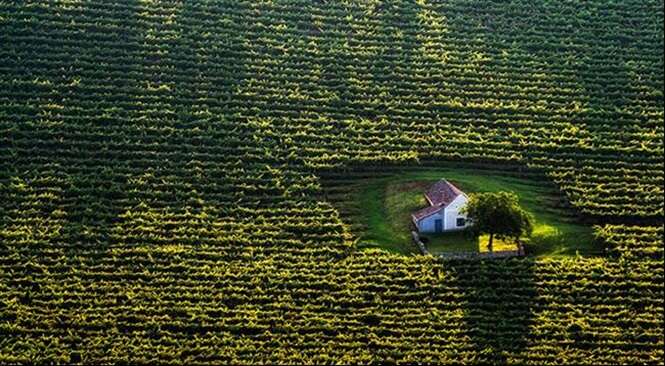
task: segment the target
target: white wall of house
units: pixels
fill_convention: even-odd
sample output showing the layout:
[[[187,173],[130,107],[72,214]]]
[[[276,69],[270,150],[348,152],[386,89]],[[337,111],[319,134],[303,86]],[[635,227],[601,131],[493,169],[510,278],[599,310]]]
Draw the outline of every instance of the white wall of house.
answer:
[[[445,209],[441,209],[440,211],[424,218],[420,220],[418,226],[419,232],[426,233],[435,233],[435,220],[439,219],[443,220],[442,224],[445,229],[445,215],[444,213]]]
[[[445,212],[444,229],[445,231],[454,230],[460,230],[465,228],[469,226],[466,215],[461,213],[461,209],[465,207],[469,199],[464,195],[460,195],[446,207]],[[457,218],[464,218],[466,224],[462,226],[457,226]]]
[[[438,219],[442,220],[442,227],[443,231],[451,231],[464,229],[469,226],[466,215],[459,212],[465,206],[469,199],[464,195],[460,195],[445,208],[443,208],[438,212],[424,218],[418,222],[418,231],[424,233],[432,233],[436,232],[436,220]],[[457,218],[465,218],[465,226],[457,226]]]

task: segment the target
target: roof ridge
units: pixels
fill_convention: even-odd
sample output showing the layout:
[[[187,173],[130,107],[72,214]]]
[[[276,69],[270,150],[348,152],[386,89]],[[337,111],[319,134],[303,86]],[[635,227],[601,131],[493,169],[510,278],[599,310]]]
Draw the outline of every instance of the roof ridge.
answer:
[[[464,195],[464,192],[462,191],[456,186],[445,178],[441,178],[440,180],[435,183],[426,191],[425,196],[429,202],[431,206],[446,206],[452,202],[456,197],[460,195]]]

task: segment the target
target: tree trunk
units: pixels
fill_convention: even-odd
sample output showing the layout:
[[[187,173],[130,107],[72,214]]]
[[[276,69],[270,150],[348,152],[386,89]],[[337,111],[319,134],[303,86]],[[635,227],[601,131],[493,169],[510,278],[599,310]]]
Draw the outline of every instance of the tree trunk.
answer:
[[[493,251],[493,241],[494,233],[490,233],[489,236],[488,249],[491,254]]]

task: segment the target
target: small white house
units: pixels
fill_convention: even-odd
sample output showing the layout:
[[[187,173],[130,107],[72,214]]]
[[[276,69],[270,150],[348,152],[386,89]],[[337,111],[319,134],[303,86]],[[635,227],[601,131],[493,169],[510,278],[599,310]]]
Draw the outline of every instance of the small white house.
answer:
[[[460,230],[467,228],[470,224],[466,216],[459,211],[466,205],[468,199],[467,195],[445,179],[442,179],[433,185],[425,194],[425,196],[430,206],[417,211],[412,214],[412,221],[420,233],[433,233]]]

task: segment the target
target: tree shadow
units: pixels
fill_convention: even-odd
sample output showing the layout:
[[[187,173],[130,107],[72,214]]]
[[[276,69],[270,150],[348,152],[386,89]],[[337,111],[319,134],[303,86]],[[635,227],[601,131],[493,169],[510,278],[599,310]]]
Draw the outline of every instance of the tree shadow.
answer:
[[[536,290],[534,268],[536,264],[532,259],[518,259],[460,260],[445,262],[445,266],[455,273],[456,283],[463,296],[461,301],[465,304],[465,322],[469,331],[470,340],[477,355],[476,362],[483,364],[505,364],[522,353],[526,349],[531,338],[531,326],[534,321],[533,308],[535,304]]]
[[[97,30],[80,35],[79,56],[72,56],[72,77],[80,76],[78,88],[71,91],[63,102],[73,111],[63,118],[64,126],[97,133],[97,138],[83,148],[80,165],[73,165],[69,159],[61,159],[72,182],[64,191],[70,212],[63,233],[63,241],[94,247],[96,253],[114,246],[137,246],[150,242],[141,238],[141,221],[132,223],[124,214],[142,210],[141,204],[147,205],[144,214],[161,215],[168,220],[177,220],[201,214],[204,207],[198,202],[216,198],[218,186],[209,184],[214,178],[210,175],[225,172],[206,160],[212,159],[220,165],[241,157],[222,146],[220,140],[210,137],[231,132],[233,126],[224,125],[220,116],[226,113],[224,102],[233,99],[236,81],[244,74],[245,59],[244,42],[241,38],[224,38],[228,34],[244,34],[233,30],[233,22],[223,21],[232,15],[221,12],[206,13],[215,25],[215,33],[187,21],[198,17],[207,5],[195,3],[174,4],[169,19],[164,19],[161,12],[169,8],[147,8],[137,0],[118,10],[118,19],[101,16],[101,20],[122,21],[123,32],[107,35],[110,44],[102,48],[95,45],[100,36]],[[93,103],[89,103],[89,90],[105,86],[104,94]],[[169,222],[162,228],[176,241],[177,224]],[[210,52],[209,45],[212,41],[218,45],[219,52]],[[82,254],[75,245],[70,253],[72,258]],[[143,18],[151,12],[155,10],[155,17]]]

